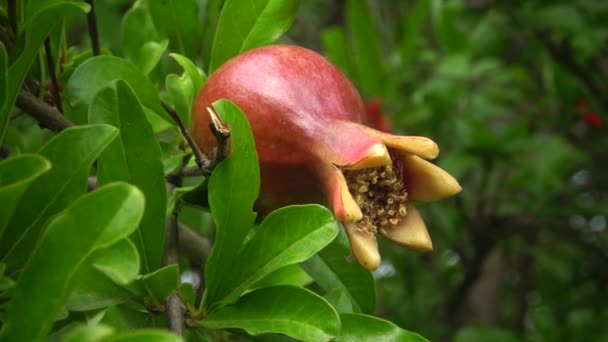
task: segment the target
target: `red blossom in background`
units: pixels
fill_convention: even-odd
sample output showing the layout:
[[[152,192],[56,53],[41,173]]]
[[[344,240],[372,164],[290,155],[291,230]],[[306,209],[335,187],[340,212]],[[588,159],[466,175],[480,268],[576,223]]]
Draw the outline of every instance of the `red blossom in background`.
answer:
[[[578,98],[576,101],[576,106],[581,113],[579,119],[586,124],[592,127],[599,127],[603,126],[604,122],[603,116],[592,110],[587,107],[588,104],[585,98]]]
[[[601,127],[604,123],[604,119],[602,116],[595,112],[591,111],[587,111],[580,116],[581,120],[590,126],[595,127]]]
[[[365,108],[368,118],[368,122],[369,126],[375,129],[385,132],[390,132],[390,123],[388,119],[382,112],[382,101],[377,98],[373,98],[365,102]]]

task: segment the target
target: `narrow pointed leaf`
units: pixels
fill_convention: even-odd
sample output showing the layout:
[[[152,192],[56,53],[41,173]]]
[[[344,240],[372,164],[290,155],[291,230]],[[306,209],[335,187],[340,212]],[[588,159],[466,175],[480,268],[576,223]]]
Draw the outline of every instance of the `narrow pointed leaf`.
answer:
[[[101,152],[118,134],[117,129],[108,125],[91,125],[68,128],[56,136],[39,151],[40,155],[48,160],[52,166],[51,170],[33,181],[24,194],[13,215],[0,243],[0,254],[10,270],[23,263],[31,252],[48,218],[62,210],[80,196],[86,192],[87,179],[91,165]]]
[[[210,74],[222,64],[229,59],[244,51],[260,46],[271,44],[287,30],[293,22],[299,6],[299,0],[284,1],[280,0],[253,0],[249,1],[233,0],[227,0],[223,6],[213,44],[208,74]]]
[[[146,119],[142,108],[135,94],[125,82],[117,81],[114,87],[107,87],[101,90],[90,105],[89,112],[89,122],[94,123],[104,123],[112,125],[120,129],[120,134],[98,158],[98,176],[99,184],[104,184],[115,181],[125,181],[137,186],[144,194],[146,198],[146,208],[143,220],[132,239],[138,249],[143,262],[144,272],[150,272],[159,268],[161,259],[164,240],[166,195],[165,182],[160,147],[151,127]]]
[[[346,238],[343,233],[337,239],[316,255],[309,260],[301,264],[302,268],[326,291],[331,292],[339,289],[344,291],[350,299],[355,312],[374,314],[376,302],[375,284],[371,272],[362,268],[358,263],[347,260],[351,252]]]
[[[335,310],[321,297],[306,289],[290,286],[277,286],[259,289],[243,296],[237,303],[222,308],[206,317],[200,324],[209,329],[217,329],[236,328],[243,329],[250,334],[255,335],[266,333],[281,333],[305,341],[328,341],[337,334],[340,328],[340,320]]]
[[[0,234],[1,238],[8,222],[12,215],[24,192],[33,181],[51,168],[51,164],[44,158],[38,155],[28,154],[24,154],[1,161],[0,162],[0,204]]]
[[[314,205],[306,205],[302,206],[292,206],[279,209],[271,213],[262,223],[254,237],[249,241],[239,256],[239,260],[246,260],[235,265],[232,273],[231,282],[222,286],[222,290],[225,294],[222,299],[222,303],[229,303],[234,301],[247,289],[257,281],[279,268],[306,260],[332,241],[338,233],[338,228],[332,213],[322,206]]]
[[[73,275],[96,248],[107,247],[97,241],[107,228],[115,232],[116,238],[125,237],[133,231],[141,219],[144,207],[144,199],[142,193],[134,187],[123,183],[116,183],[101,188],[78,199],[67,209],[58,215],[50,222],[46,233],[34,250],[30,259],[20,274],[13,296],[8,305],[0,339],[11,341],[30,341],[42,339],[50,330],[55,317],[59,314],[71,286]],[[44,293],[44,296],[32,296],[37,293]]]
[[[366,315],[352,314],[340,314],[342,325],[341,331],[335,340],[336,342],[359,341],[388,341],[411,342],[427,342],[429,341],[417,334],[400,328],[393,323],[376,317]]]
[[[231,131],[231,153],[229,157],[216,167],[209,181],[209,202],[211,212],[216,224],[216,238],[212,252],[205,267],[206,289],[204,303],[206,308],[220,299],[220,292],[228,279],[225,270],[232,269],[233,265],[247,235],[251,229],[256,216],[252,209],[259,191],[260,182],[258,160],[252,133],[247,119],[238,107],[230,101],[220,100],[214,104],[216,111],[229,126]]]

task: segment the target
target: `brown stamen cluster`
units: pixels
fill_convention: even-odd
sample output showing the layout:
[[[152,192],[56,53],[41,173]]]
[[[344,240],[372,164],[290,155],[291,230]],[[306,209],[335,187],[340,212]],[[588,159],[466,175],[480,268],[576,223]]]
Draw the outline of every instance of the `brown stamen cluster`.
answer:
[[[350,191],[363,214],[363,218],[357,222],[358,230],[374,234],[379,230],[395,227],[407,213],[406,207],[407,193],[405,187],[401,164],[394,159],[393,164],[381,167],[358,170],[343,171]]]

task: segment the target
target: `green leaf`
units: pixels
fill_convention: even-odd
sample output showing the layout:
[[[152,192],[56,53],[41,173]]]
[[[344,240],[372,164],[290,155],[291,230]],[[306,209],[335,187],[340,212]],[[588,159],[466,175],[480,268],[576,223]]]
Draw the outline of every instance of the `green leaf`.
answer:
[[[178,266],[175,263],[162,268],[152,273],[141,276],[139,283],[147,292],[154,303],[158,305],[161,305],[164,299],[170,294],[178,288],[179,284]]]
[[[281,333],[305,341],[328,341],[340,331],[340,320],[335,310],[322,298],[310,291],[305,289],[291,286],[277,286],[259,289],[243,296],[237,303],[222,308],[208,316],[200,324],[209,329],[215,329],[238,328],[246,330],[249,334],[256,335],[266,333]]]
[[[66,342],[83,342],[81,341],[91,342],[102,341],[113,333],[114,330],[110,327],[105,325],[80,325],[72,329],[67,335],[63,341]]]
[[[197,18],[198,12],[198,1],[194,0],[168,0],[164,1],[148,0],[147,3],[156,28],[160,35],[170,40],[172,45],[172,50],[177,50],[191,58],[195,58],[200,45],[202,31]]]
[[[375,310],[376,297],[374,280],[372,274],[368,271],[359,266],[356,262],[349,262],[347,259],[351,253],[349,245],[344,234],[342,232],[337,239],[311,259],[301,264],[303,269],[327,292],[331,292],[337,289],[342,289],[347,293],[352,303],[353,309],[358,312],[373,314]]]
[[[180,77],[175,74],[169,74],[166,78],[165,82],[170,101],[183,122],[187,127],[191,127],[191,113],[192,105],[194,101],[195,91],[193,87],[192,82],[189,77],[185,74]]]
[[[167,321],[165,315],[161,315],[149,312],[146,307],[131,303],[128,304],[116,305],[110,307],[104,310],[100,323],[108,325],[120,332],[127,332],[144,327],[155,327],[167,329]]]
[[[103,340],[105,342],[180,342],[184,340],[181,337],[170,332],[165,330],[155,329],[137,329],[137,330],[126,332],[108,337]]]
[[[74,276],[73,281],[74,285],[66,301],[65,306],[66,310],[79,312],[82,311],[88,311],[106,308],[112,305],[123,303],[133,298],[138,294],[118,285],[106,275],[94,268],[92,264],[95,260],[96,254],[104,252],[98,251],[87,260],[86,264],[82,266]]]
[[[394,324],[376,317],[366,315],[352,314],[341,314],[340,317],[342,323],[342,327],[340,333],[335,340],[337,342],[343,341],[347,342],[364,340],[369,341],[388,341],[411,342],[421,342],[428,341],[419,335],[400,328]]]
[[[381,46],[378,39],[379,35],[370,16],[371,11],[367,2],[358,0],[348,0],[346,8],[346,20],[352,36],[353,48],[353,52],[356,68],[356,74],[359,82],[358,86],[362,88],[368,96],[379,96],[384,94],[384,86],[386,83],[387,75],[381,51]]]
[[[249,1],[233,0],[227,0],[222,10],[212,48],[210,66],[208,72],[210,74],[227,60],[247,50],[272,43],[280,37],[292,24],[299,6],[300,0],[285,1],[281,0],[253,0]]]
[[[194,64],[191,60],[186,57],[176,53],[171,53],[168,55],[175,59],[178,64],[180,64],[192,82],[193,88],[197,93],[201,89],[207,78],[206,74]]]
[[[139,273],[140,265],[140,259],[135,245],[128,239],[123,239],[109,247],[98,252],[92,265],[95,269],[102,273],[119,285],[125,285],[136,279]]]
[[[220,100],[213,104],[217,112],[229,126],[231,131],[231,155],[216,167],[209,180],[209,195],[210,209],[216,224],[216,238],[213,249],[205,268],[205,280],[207,287],[205,292],[204,307],[208,309],[208,304],[213,303],[219,299],[219,293],[227,275],[226,270],[232,269],[233,264],[237,262],[237,254],[241,249],[243,242],[250,231],[256,216],[252,209],[259,191],[260,182],[258,161],[253,136],[247,119],[238,107],[230,101]]]
[[[317,205],[305,205],[301,206],[290,206],[276,210],[266,217],[253,237],[238,256],[238,260],[247,260],[247,262],[241,262],[233,266],[233,271],[224,276],[227,281],[222,283],[221,290],[218,295],[219,303],[209,303],[209,305],[219,305],[236,301],[239,296],[253,284],[272,272],[284,266],[305,261],[311,257],[334,239],[338,233],[338,227],[332,213],[324,207]]]
[[[303,287],[311,283],[314,280],[297,264],[293,264],[278,269],[274,271],[252,285],[249,289],[254,289],[271,286],[284,285],[289,285]]]
[[[161,38],[155,26],[146,1],[136,1],[132,8],[127,11],[122,20],[121,27],[122,46],[124,55],[127,59],[135,64],[145,75],[149,74],[158,63],[168,46],[169,41]]]
[[[143,260],[144,271],[148,272],[157,269],[160,265],[164,241],[165,223],[166,189],[160,147],[152,130],[145,117],[144,113],[136,95],[124,81],[117,81],[114,87],[107,87],[101,90],[93,100],[89,109],[89,122],[94,123],[105,123],[110,124],[120,129],[119,137],[98,157],[98,175],[99,185],[118,180],[128,182],[140,188],[146,197],[146,210],[140,227],[132,238]]]
[[[65,87],[65,96],[67,100],[66,113],[75,124],[81,124],[87,121],[86,115],[88,106],[92,103],[95,96],[101,89],[107,86],[112,82],[118,80],[122,80],[129,84],[134,90],[137,97],[143,106],[161,117],[169,123],[173,123],[171,119],[162,107],[157,89],[151,81],[139,70],[132,64],[124,59],[113,56],[97,56],[87,60],[78,66],[69,79]]]
[[[106,229],[110,229],[115,232],[115,238],[123,238],[135,230],[143,214],[144,204],[143,194],[135,187],[122,183],[116,183],[101,188],[78,199],[67,209],[58,215],[50,222],[46,233],[34,250],[31,257],[21,273],[12,298],[8,305],[1,338],[11,341],[26,341],[42,339],[50,330],[53,322],[61,310],[72,283],[72,277],[79,267],[95,249],[108,247],[98,241]]]
[[[24,262],[32,250],[43,229],[44,225],[48,218],[62,210],[86,191],[87,179],[91,165],[105,147],[117,136],[118,132],[116,128],[106,125],[93,125],[68,128],[57,135],[40,150],[39,154],[50,162],[52,166],[51,170],[33,181],[24,194],[15,211],[0,243],[0,250],[9,270],[13,270]]]
[[[6,127],[8,123],[8,116],[14,104],[20,89],[31,66],[38,54],[44,40],[52,29],[68,15],[79,14],[83,11],[87,12],[89,8],[88,5],[76,2],[59,2],[48,6],[41,10],[32,18],[28,21],[24,23],[23,28],[18,37],[17,45],[13,53],[6,77],[0,77],[1,81],[6,83],[6,88],[2,97],[0,109],[0,141],[3,140]],[[3,48],[0,57],[0,73],[5,74],[6,54]],[[4,89],[4,86],[0,86],[0,89]]]
[[[28,154],[24,154],[1,161],[0,162],[0,203],[4,203],[0,207],[0,239],[12,215],[23,194],[33,180],[39,177],[51,168],[51,164],[45,159],[37,155]]]

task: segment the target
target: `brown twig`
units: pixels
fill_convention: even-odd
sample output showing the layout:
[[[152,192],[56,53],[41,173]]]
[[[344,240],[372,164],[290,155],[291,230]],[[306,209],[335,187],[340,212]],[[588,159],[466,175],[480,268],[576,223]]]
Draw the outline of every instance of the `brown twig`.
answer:
[[[51,38],[47,37],[44,42],[44,46],[48,70],[49,74],[52,84],[52,92],[56,107],[61,113],[65,112],[63,110],[60,93],[60,86],[57,80],[55,69],[55,65],[52,54],[50,39]]]
[[[37,120],[41,126],[57,132],[61,131],[69,127],[73,126],[73,123],[71,122],[60,112],[56,108],[52,107],[39,99],[30,93],[22,90],[18,95],[16,102],[17,106]]]
[[[178,215],[179,207],[176,206],[172,213],[167,219],[167,224],[166,229],[162,263],[163,266],[176,264],[178,268],[178,275],[180,274],[179,269],[179,232]],[[185,309],[183,303],[177,293],[173,292],[166,298],[164,303],[165,309],[165,313],[167,316],[169,328],[171,331],[181,336],[183,333]],[[171,193],[177,184],[169,184],[168,189]]]
[[[87,18],[88,30],[91,41],[93,54],[96,56],[101,54],[100,48],[99,37],[96,18],[95,9],[95,0],[87,0],[87,2],[90,6],[90,10],[87,14]]]
[[[188,129],[175,110],[165,103],[162,104],[165,110],[177,124],[184,138],[185,138],[192,150],[195,158],[196,163],[204,175],[210,175],[213,170],[218,163],[225,159],[228,149],[228,143],[230,135],[230,131],[226,125],[220,120],[216,113],[209,109],[211,120],[210,128],[216,139],[217,143],[217,147],[214,160],[212,160],[203,154],[198,146],[190,134]]]

